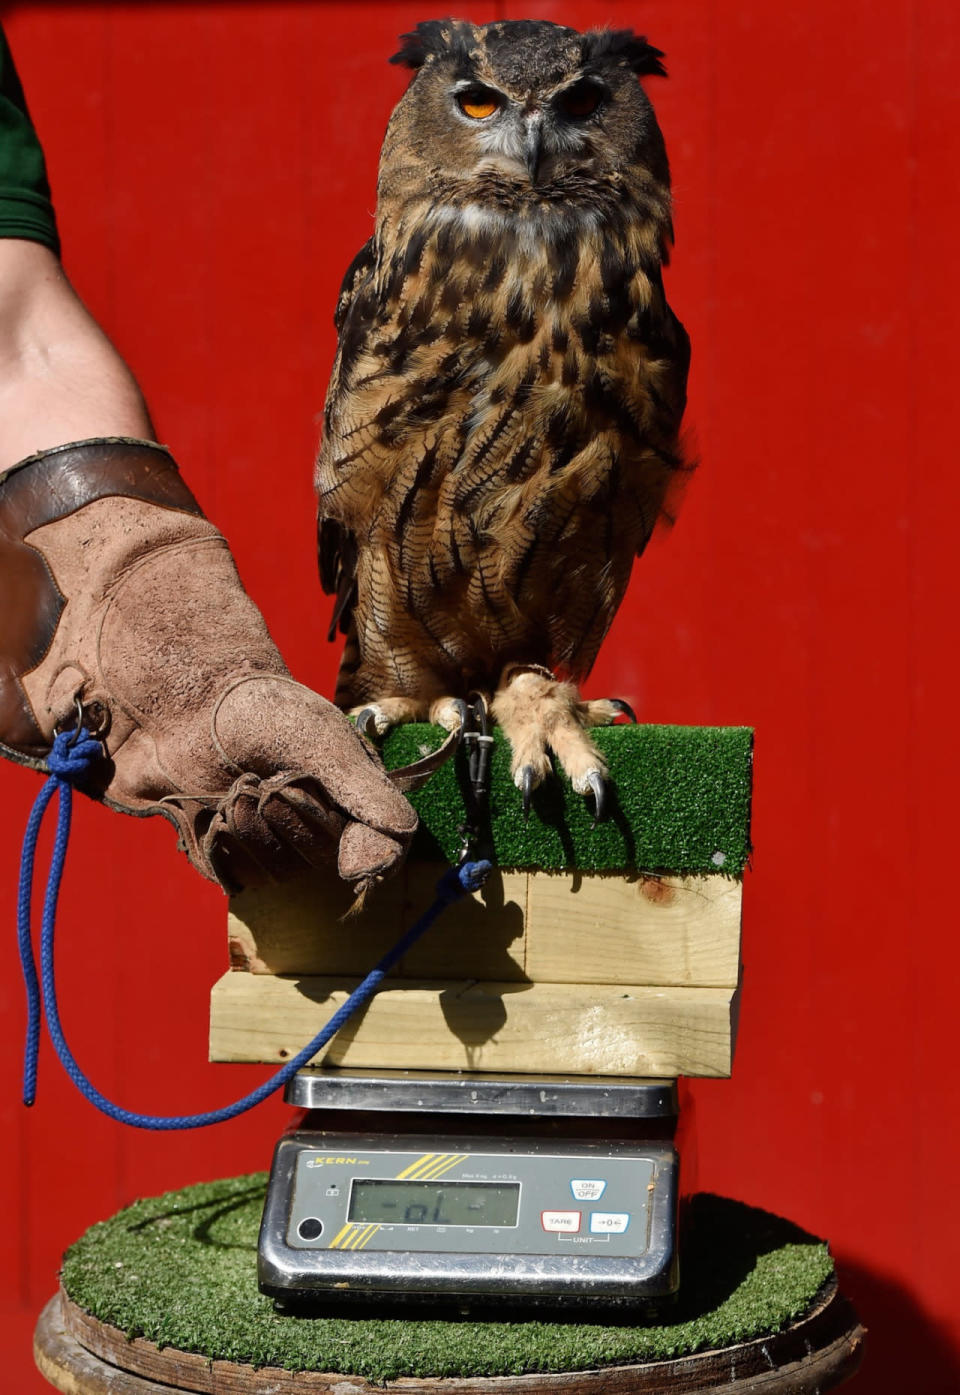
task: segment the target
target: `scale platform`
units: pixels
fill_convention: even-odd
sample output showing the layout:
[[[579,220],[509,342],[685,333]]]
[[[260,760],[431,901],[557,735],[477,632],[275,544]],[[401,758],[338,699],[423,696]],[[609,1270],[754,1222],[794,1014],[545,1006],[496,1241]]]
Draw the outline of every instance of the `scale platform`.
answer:
[[[669,1296],[678,1285],[677,1246],[678,1155],[676,1146],[677,1096],[673,1081],[590,1077],[544,1077],[306,1069],[287,1085],[286,1101],[301,1110],[276,1146],[260,1235],[258,1265],[260,1289],[286,1308],[416,1304],[467,1310],[489,1306],[519,1309],[621,1307]]]

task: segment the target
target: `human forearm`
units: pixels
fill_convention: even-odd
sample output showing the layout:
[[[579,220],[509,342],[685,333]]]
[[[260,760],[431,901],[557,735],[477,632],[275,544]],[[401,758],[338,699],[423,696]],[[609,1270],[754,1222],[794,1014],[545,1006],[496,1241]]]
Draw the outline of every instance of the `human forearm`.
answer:
[[[122,436],[153,440],[154,433],[144,400],[130,371],[73,290],[53,252],[39,243],[0,237],[0,472],[39,450],[90,437]]]

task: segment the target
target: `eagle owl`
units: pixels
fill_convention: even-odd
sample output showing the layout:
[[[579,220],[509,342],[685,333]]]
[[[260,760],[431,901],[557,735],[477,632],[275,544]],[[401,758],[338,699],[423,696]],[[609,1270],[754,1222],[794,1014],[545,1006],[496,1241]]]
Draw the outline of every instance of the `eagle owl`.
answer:
[[[326,401],[317,471],[321,581],[336,597],[332,627],[347,634],[335,700],[347,710],[371,709],[378,732],[399,721],[428,719],[455,727],[468,692],[485,694],[513,749],[512,772],[525,800],[550,770],[551,750],[582,794],[592,789],[600,812],[606,771],[588,728],[612,721],[626,704],[582,700],[575,684],[588,673],[682,464],[678,440],[689,357],[688,336],[665,300],[661,271],[672,237],[668,162],[660,129],[638,76],[664,73],[661,52],[628,30],[580,32],[547,22],[503,21],[481,26],[447,20],[420,23],[392,59],[416,73],[389,122],[381,153],[375,231],[346,272],[335,318],[340,342]]]

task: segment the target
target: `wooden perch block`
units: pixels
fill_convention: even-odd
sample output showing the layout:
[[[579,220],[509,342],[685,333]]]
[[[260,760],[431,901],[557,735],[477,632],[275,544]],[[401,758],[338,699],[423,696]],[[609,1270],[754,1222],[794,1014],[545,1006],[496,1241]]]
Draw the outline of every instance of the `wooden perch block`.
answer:
[[[720,876],[653,877],[636,874],[586,874],[559,872],[529,874],[528,885],[525,972],[532,981],[593,984],[616,983],[674,986],[733,987],[738,983],[742,884]]]
[[[367,1069],[381,1067],[674,1077],[678,1075],[727,1076],[731,1070],[737,995],[735,988],[662,988],[606,984],[587,987],[558,983],[408,982],[381,990],[363,1013],[346,1025],[314,1063]],[[297,1053],[342,1003],[356,983],[328,977],[274,976],[229,972],[213,987],[210,1048],[212,1060],[281,1063]]]
[[[594,828],[587,803],[561,778],[539,789],[528,821],[510,772],[510,749],[497,728],[491,750],[488,835],[497,865],[480,892],[455,902],[406,954],[372,1003],[337,1034],[323,1060],[361,1068],[458,1069],[552,1074],[727,1075],[731,1069],[740,969],[741,875],[748,859],[752,734],[747,728],[617,727],[595,729],[617,791],[617,814]],[[412,797],[421,825],[404,868],[373,893],[362,913],[350,915],[351,891],[330,871],[306,875],[295,883],[243,892],[230,902],[230,973],[214,987],[211,1009],[211,1059],[275,1063],[292,1058],[315,1036],[349,992],[433,903],[437,880],[458,855],[466,810],[463,766],[451,761]],[[423,724],[403,724],[383,743],[387,765],[402,765],[437,747],[445,733]]]
[[[359,1018],[343,1027],[323,1058],[325,1063],[370,1068],[462,1069],[584,1074],[727,1075],[731,1069],[739,967],[741,883],[721,875],[656,877],[628,871],[619,873],[495,871],[479,893],[456,902],[393,970],[390,983]],[[410,861],[395,878],[378,889],[363,912],[349,917],[350,892],[333,873],[315,873],[291,885],[244,892],[231,901],[229,928],[232,971],[216,985],[212,996],[210,1050],[212,1060],[279,1062],[291,1058],[315,1035],[356,984],[432,902],[443,865]]]
[[[650,986],[734,987],[738,980],[742,884],[722,876],[652,877],[636,873],[512,872],[496,869],[481,892],[454,904],[393,972],[399,978],[642,984]],[[315,874],[289,886],[258,889],[233,897],[228,922],[232,966],[255,974],[364,975],[431,902],[442,865],[413,863],[377,890],[363,913],[343,920],[350,903],[350,891],[333,874]]]

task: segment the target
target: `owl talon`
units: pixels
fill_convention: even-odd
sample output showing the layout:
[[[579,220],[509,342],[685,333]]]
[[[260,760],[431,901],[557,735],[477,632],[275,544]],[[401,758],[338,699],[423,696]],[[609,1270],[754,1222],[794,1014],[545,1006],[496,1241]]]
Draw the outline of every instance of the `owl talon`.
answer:
[[[468,703],[461,698],[445,697],[433,702],[429,707],[427,715],[429,721],[442,727],[449,732],[459,730],[466,736],[471,726],[471,712]]]
[[[532,799],[532,794],[534,786],[534,768],[530,765],[525,765],[520,772],[521,778],[520,786],[522,792],[523,816],[526,821],[531,811]]]
[[[589,787],[593,794],[595,805],[594,826],[604,820],[608,811],[608,785],[598,770],[592,770],[586,777]]]
[[[629,703],[624,700],[618,699],[608,699],[609,703],[615,710],[616,714],[626,716],[630,724],[637,724],[637,718],[634,710]]]
[[[450,707],[455,710],[459,717],[461,730],[463,731],[465,737],[469,735],[471,727],[471,710],[466,701],[458,698],[450,700]]]
[[[378,733],[377,724],[377,710],[371,706],[363,709],[358,713],[355,719],[355,725],[358,732],[371,743],[375,742]]]

